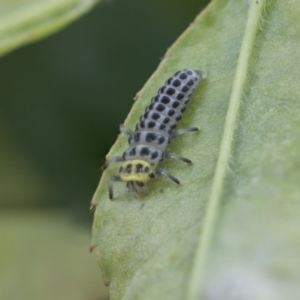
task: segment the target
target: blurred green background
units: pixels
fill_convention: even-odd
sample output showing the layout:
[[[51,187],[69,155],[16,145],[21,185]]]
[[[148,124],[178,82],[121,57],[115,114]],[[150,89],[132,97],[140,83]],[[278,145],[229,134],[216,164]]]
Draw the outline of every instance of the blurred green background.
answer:
[[[89,203],[98,184],[105,155],[117,137],[119,124],[123,122],[133,103],[133,98],[156,68],[167,49],[189,25],[208,1],[156,0],[104,1],[81,19],[60,32],[34,44],[18,49],[0,59],[0,97],[1,101],[0,118],[0,215],[0,237],[2,246],[0,252],[0,299],[107,299],[107,288],[102,287],[101,273],[94,257],[88,254],[92,216],[89,210]]]

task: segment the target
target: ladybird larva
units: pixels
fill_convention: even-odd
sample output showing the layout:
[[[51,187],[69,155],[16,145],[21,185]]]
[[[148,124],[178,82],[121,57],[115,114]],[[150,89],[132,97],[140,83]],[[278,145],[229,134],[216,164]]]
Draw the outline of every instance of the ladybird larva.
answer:
[[[151,103],[146,109],[134,131],[128,129],[121,125],[120,131],[128,135],[129,149],[124,152],[122,156],[116,156],[107,161],[103,167],[105,170],[112,162],[123,162],[119,170],[119,175],[114,175],[110,176],[108,185],[109,193],[109,198],[113,200],[113,182],[119,181],[126,182],[128,189],[138,195],[145,194],[146,188],[145,184],[151,179],[161,175],[165,175],[174,182],[180,184],[179,180],[172,175],[166,170],[162,168],[157,168],[159,162],[171,158],[177,159],[187,163],[192,163],[189,159],[178,155],[174,153],[165,153],[165,150],[171,140],[179,135],[189,132],[198,131],[197,127],[175,130],[177,124],[180,120],[192,93],[203,77],[203,72],[197,70],[186,69],[178,71],[166,81],[165,85],[160,88],[157,95],[151,99]]]

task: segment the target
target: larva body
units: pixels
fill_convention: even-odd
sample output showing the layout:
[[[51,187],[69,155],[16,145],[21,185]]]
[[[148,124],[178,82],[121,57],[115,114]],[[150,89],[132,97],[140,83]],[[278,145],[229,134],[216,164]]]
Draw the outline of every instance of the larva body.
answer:
[[[145,183],[150,179],[161,175],[165,175],[178,184],[180,181],[163,169],[157,169],[158,163],[166,159],[175,158],[190,163],[191,161],[174,153],[165,153],[165,150],[172,138],[184,133],[199,130],[196,127],[174,131],[179,120],[180,120],[192,93],[199,83],[203,76],[202,72],[188,69],[177,72],[170,78],[166,81],[165,85],[158,90],[158,94],[152,98],[151,103],[146,109],[139,122],[136,126],[135,131],[131,131],[122,126],[120,131],[129,135],[129,149],[125,151],[121,157],[114,157],[103,165],[105,169],[111,162],[124,162],[120,168],[119,175],[111,176],[109,184],[109,195],[111,200],[113,197],[112,182],[117,181],[127,182],[128,188],[136,194],[143,194],[145,190]]]

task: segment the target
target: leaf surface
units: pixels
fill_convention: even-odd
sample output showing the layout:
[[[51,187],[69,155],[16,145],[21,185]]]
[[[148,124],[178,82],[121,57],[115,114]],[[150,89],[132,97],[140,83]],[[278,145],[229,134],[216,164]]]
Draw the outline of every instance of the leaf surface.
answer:
[[[247,1],[233,0],[227,1],[215,0],[206,8],[169,50],[157,70],[142,89],[125,123],[131,130],[158,89],[175,71],[185,68],[206,70],[207,76],[196,90],[179,126],[183,128],[197,126],[201,128],[201,133],[180,136],[170,144],[169,150],[192,159],[194,165],[188,166],[177,161],[162,162],[163,166],[182,181],[182,185],[176,186],[166,178],[154,179],[149,185],[149,194],[142,198],[135,198],[126,191],[124,184],[115,184],[115,201],[109,201],[107,193],[107,180],[109,175],[118,173],[118,167],[110,167],[104,174],[92,202],[97,206],[94,219],[92,247],[96,247],[105,280],[111,287],[111,299],[232,299],[237,294],[239,299],[295,299],[299,295],[300,259],[299,211],[300,193],[300,111],[299,90],[297,80],[300,76],[298,64],[300,54],[298,50],[300,45],[299,6],[296,0],[290,2],[261,0]],[[127,146],[127,139],[122,133],[107,156],[121,155]]]

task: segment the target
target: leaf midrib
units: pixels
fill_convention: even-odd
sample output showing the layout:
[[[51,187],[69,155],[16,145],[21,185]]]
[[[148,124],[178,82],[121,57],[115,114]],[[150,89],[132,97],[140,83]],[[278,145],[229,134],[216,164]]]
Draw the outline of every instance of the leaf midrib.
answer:
[[[234,135],[237,127],[241,101],[243,94],[244,87],[247,80],[247,72],[249,68],[249,64],[254,46],[262,15],[266,0],[252,0],[249,9],[246,24],[239,55],[235,75],[233,82],[232,91],[230,96],[228,109],[223,132],[218,159],[214,176],[210,195],[208,201],[207,210],[199,240],[198,248],[196,253],[190,280],[188,299],[193,300],[198,299],[204,282],[205,268],[205,263],[209,253],[209,249],[212,242],[213,234],[218,215],[218,210],[229,164],[234,141]]]

